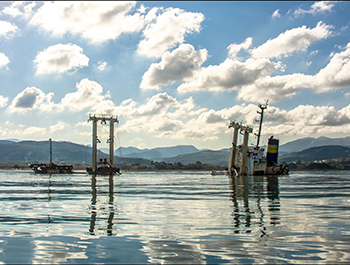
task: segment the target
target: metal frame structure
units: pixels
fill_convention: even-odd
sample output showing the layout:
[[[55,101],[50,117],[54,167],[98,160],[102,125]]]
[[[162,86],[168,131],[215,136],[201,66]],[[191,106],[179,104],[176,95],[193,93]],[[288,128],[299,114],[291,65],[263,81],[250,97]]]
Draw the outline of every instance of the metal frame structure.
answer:
[[[249,133],[252,133],[252,127],[248,126],[244,126],[240,124],[233,121],[229,124],[228,128],[234,128],[234,133],[231,152],[230,155],[229,163],[228,168],[229,174],[232,175],[232,173],[235,168],[237,144],[238,133],[239,129],[244,134],[244,138],[242,148],[242,156],[240,168],[240,174],[242,175],[246,175],[247,173],[246,165],[247,161],[247,150]]]
[[[97,166],[104,162],[97,162],[97,143],[100,142],[97,136],[97,122],[101,120],[101,124],[106,124],[108,121],[110,125],[110,131],[109,138],[107,142],[109,142],[109,161],[107,161],[107,165],[108,163],[110,167],[114,167],[114,123],[119,123],[118,117],[112,117],[114,116],[108,117],[105,115],[99,115],[99,116],[90,114],[88,122],[91,121],[93,122],[92,137],[92,171],[93,173],[97,173]]]

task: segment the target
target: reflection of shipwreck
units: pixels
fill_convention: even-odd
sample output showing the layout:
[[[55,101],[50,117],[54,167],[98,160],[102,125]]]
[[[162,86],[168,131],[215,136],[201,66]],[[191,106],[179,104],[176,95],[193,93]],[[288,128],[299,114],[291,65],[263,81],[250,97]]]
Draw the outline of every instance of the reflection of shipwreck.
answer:
[[[37,174],[68,174],[72,173],[73,167],[73,165],[58,165],[53,163],[52,158],[52,141],[50,137],[49,141],[50,147],[50,162],[49,164],[45,163],[33,163],[28,166]]]
[[[114,117],[105,117],[104,115],[98,116],[94,115],[92,116],[90,115],[88,121],[93,121],[92,150],[92,167],[89,167],[86,169],[89,174],[96,175],[112,175],[120,172],[120,168],[114,167],[114,123],[119,122],[117,117],[113,118]],[[97,138],[97,122],[101,120],[101,124],[106,124],[107,120],[110,124],[110,136],[107,142],[109,143],[109,161],[107,158],[101,159],[97,163],[97,143],[101,141]]]
[[[255,229],[261,238],[268,236],[269,232],[268,230],[269,226],[276,226],[280,224],[281,215],[280,217],[281,205],[279,195],[279,184],[278,180],[279,176],[246,176],[239,175],[230,177],[230,186],[233,205],[233,213],[232,211],[233,220],[232,224],[234,228],[234,233],[252,233]],[[266,220],[269,216],[269,222]]]
[[[242,125],[233,121],[230,123],[229,128],[234,128],[234,133],[232,145],[229,156],[228,167],[228,173],[231,175],[273,175],[288,174],[289,170],[287,164],[285,166],[278,162],[278,151],[279,139],[274,139],[272,135],[268,141],[267,154],[265,158],[264,153],[264,149],[259,146],[260,137],[264,111],[267,107],[267,101],[265,105],[259,104],[260,111],[257,112],[261,115],[260,120],[259,131],[257,135],[257,142],[256,146],[248,146],[248,141],[249,133],[252,133],[252,127]],[[237,146],[237,140],[239,130],[244,136],[243,144]]]

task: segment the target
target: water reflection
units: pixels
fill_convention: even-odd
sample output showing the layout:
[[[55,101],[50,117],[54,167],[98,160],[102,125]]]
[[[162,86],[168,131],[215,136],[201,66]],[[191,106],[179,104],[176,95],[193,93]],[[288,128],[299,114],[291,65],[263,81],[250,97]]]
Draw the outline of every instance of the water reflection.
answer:
[[[280,208],[279,189],[278,176],[231,176],[230,179],[230,189],[231,191],[230,195],[233,203],[233,213],[232,211],[234,232],[235,233],[251,233],[255,223],[258,225],[260,233],[260,237],[264,237],[267,236],[266,219],[264,212],[267,208],[270,219],[269,224],[275,226],[280,224]]]
[[[114,208],[114,182],[113,175],[110,175],[108,184],[109,190],[109,194],[108,199],[109,197],[108,206],[108,218],[106,232],[107,230],[107,235],[109,236],[113,235],[113,220],[115,211]],[[90,235],[95,235],[95,229],[97,218],[97,206],[96,208],[97,200],[97,184],[96,175],[92,175],[91,178],[92,200],[91,198],[91,218],[89,232]]]

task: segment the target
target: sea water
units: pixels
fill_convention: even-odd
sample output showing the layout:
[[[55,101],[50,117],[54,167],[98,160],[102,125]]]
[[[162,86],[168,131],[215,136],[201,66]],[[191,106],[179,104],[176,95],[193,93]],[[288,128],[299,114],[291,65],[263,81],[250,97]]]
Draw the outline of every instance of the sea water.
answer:
[[[350,263],[350,171],[333,171],[293,172],[288,176],[266,176],[232,177],[224,175],[213,176],[208,172],[124,172],[119,176],[92,176],[85,174],[57,175],[37,175],[28,171],[0,171],[0,262],[8,264],[43,263],[97,263],[101,264],[150,263],[163,264],[172,263],[211,264],[233,263],[237,264],[254,263],[302,264],[309,263]]]

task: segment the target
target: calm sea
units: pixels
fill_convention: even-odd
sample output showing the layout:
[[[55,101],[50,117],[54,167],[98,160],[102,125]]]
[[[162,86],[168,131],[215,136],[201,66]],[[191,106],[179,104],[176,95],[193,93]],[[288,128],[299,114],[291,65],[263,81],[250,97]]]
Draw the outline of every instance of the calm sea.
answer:
[[[224,175],[211,176],[210,172],[188,173],[181,172],[151,173],[124,172],[121,176],[99,176],[95,178],[86,174],[58,175],[37,175],[28,171],[0,171],[0,262],[8,263],[124,263],[181,263],[201,264],[224,263],[287,263],[350,263],[350,171],[335,171],[293,172],[288,176],[256,176],[232,178]]]

